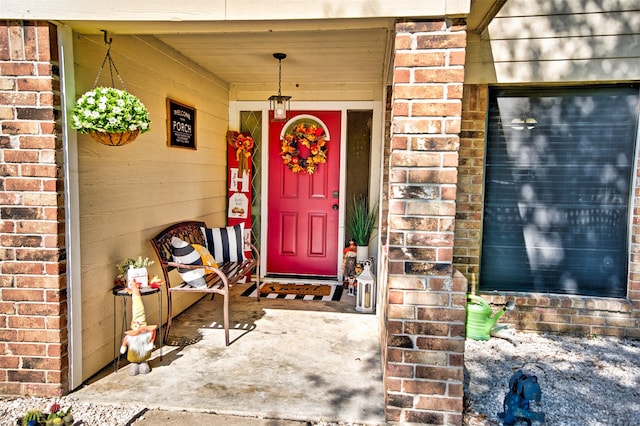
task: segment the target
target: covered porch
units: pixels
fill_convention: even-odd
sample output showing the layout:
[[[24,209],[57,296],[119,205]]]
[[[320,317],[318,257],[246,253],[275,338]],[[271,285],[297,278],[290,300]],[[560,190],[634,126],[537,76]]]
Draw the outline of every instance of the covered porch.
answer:
[[[231,345],[225,348],[222,321],[221,298],[204,297],[174,320],[168,341],[162,349],[162,360],[158,348],[149,362],[152,370],[149,374],[129,376],[125,359],[116,373],[110,365],[71,394],[80,401],[101,404],[131,404],[142,408],[195,413],[209,413],[264,419],[304,421],[351,422],[369,424],[384,424],[384,395],[378,321],[375,315],[358,313],[355,309],[355,297],[344,292],[339,301],[290,300],[261,298],[260,302],[242,295],[250,283],[234,287],[231,303]]]

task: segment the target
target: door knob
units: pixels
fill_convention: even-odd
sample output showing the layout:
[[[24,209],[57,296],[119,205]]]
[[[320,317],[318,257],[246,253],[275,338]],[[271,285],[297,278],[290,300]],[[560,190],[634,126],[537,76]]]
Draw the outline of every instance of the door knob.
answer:
[[[339,206],[336,204],[335,203],[332,207],[333,210],[338,210]]]

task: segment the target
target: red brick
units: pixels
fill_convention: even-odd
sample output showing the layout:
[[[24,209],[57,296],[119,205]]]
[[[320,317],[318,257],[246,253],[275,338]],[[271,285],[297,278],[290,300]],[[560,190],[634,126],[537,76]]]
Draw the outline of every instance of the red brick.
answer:
[[[442,159],[441,154],[436,152],[393,152],[389,160],[391,167],[436,167],[440,166]]]
[[[443,31],[446,29],[446,24],[444,20],[435,20],[431,21],[417,21],[401,22],[396,24],[396,31],[398,34],[407,33],[428,32]]]
[[[56,165],[35,165],[30,164],[22,166],[22,176],[39,177],[48,177],[53,178],[57,177],[57,169]]]
[[[450,102],[446,103],[438,102],[413,102],[411,105],[411,117],[424,116],[460,116],[462,109],[461,102]]]
[[[39,154],[37,151],[15,150],[4,150],[4,160],[9,163],[37,163],[39,159]]]
[[[458,174],[456,169],[414,169],[409,171],[409,183],[449,183],[453,184],[457,182],[457,176]],[[441,156],[438,154],[439,160],[441,160]]]
[[[409,85],[401,84],[396,84],[393,89],[393,94],[395,99],[444,99],[445,95],[446,86],[442,84],[413,84]]]
[[[458,151],[460,140],[458,136],[446,135],[419,135],[409,137],[411,150],[416,151]],[[449,155],[449,153],[443,153],[443,159],[445,155]]]
[[[8,347],[11,353],[15,355],[21,355],[42,356],[46,356],[47,349],[47,345],[43,344],[27,343],[29,344],[17,343],[9,343]]]
[[[54,112],[52,108],[45,108],[19,107],[16,109],[17,115],[17,119],[22,120],[35,120],[50,121],[54,120]]]
[[[60,384],[46,384],[32,383],[24,384],[22,393],[25,395],[41,396],[54,397],[59,397],[63,395],[63,390]]]
[[[19,333],[23,336],[21,341],[28,342],[53,343],[60,343],[61,332],[56,330],[20,330]]]
[[[411,46],[413,38],[410,35],[406,34],[398,34],[395,39],[395,49],[398,50],[406,50],[411,49]]]
[[[447,83],[458,82],[462,83],[464,80],[464,70],[463,66],[458,68],[440,68],[418,69],[414,69],[414,81],[417,83]]]
[[[418,365],[416,368],[416,377],[421,378],[432,380],[447,381],[453,380],[462,382],[463,378],[463,369],[458,367],[443,367],[431,366]]]
[[[446,63],[446,53],[442,51],[428,52],[420,52],[414,51],[412,52],[396,52],[394,63],[395,67],[423,67],[444,66]]]
[[[411,73],[409,69],[395,69],[394,72],[394,82],[395,84],[400,83],[410,83]]]
[[[8,325],[10,328],[14,328],[18,329],[22,328],[35,329],[41,329],[45,328],[45,324],[44,317],[37,317],[17,316],[13,316],[8,318]]]
[[[4,121],[0,126],[2,133],[7,134],[13,135],[26,134],[34,134],[39,133],[39,126],[37,122],[29,121]]]
[[[432,322],[420,322],[406,321],[404,333],[415,335],[432,336],[448,336],[449,327],[447,324]],[[437,302],[449,297],[445,294],[440,295],[426,294],[419,297],[407,297],[407,303],[414,301],[418,302],[414,304],[431,305],[435,305],[437,306],[443,304]]]
[[[466,60],[466,51],[464,50],[449,50],[448,52],[449,58],[448,65],[454,66],[455,65],[464,65]]]
[[[35,303],[31,302],[29,303],[22,303],[18,304],[17,309],[17,313],[20,315],[41,315],[45,316],[52,315],[61,315],[61,306],[57,303]]]
[[[10,179],[6,179],[5,184],[5,190],[12,191],[37,191],[41,190],[42,180],[38,179],[16,178],[12,178]]]
[[[403,391],[413,394],[432,395],[446,395],[447,384],[443,382],[432,381],[422,380],[403,380]]]
[[[386,372],[389,377],[397,377],[414,378],[414,370],[413,366],[403,364],[387,363]]]
[[[423,424],[434,425],[444,425],[444,417],[443,413],[440,413],[428,411],[405,410],[405,421],[409,423]]]
[[[2,299],[6,301],[44,301],[44,293],[42,290],[24,289],[11,289],[4,288],[2,291]],[[5,268],[3,266],[3,273]]]
[[[6,76],[18,76],[35,75],[35,68],[32,63],[18,62],[4,62],[0,64],[0,74]]]
[[[464,339],[452,339],[448,337],[439,338],[433,337],[418,337],[416,340],[416,344],[417,348],[424,350],[433,351],[439,351],[454,352],[463,353],[465,349],[465,343]]]
[[[10,59],[9,45],[9,35],[6,27],[4,23],[0,23],[0,60],[5,61]]]
[[[429,397],[419,397],[415,408],[430,410],[443,411],[462,412],[463,408],[463,398],[449,398],[443,397],[439,398]]]
[[[394,119],[393,124],[393,133],[414,134],[441,134],[443,129],[443,123],[442,119],[412,118],[402,118]]]
[[[455,33],[448,33],[444,34],[442,33],[436,34],[416,35],[417,49],[439,49],[462,48],[466,47],[466,32],[457,32]]]
[[[12,356],[9,354],[3,354],[3,355],[0,359],[0,368],[7,369],[14,369],[19,368],[21,358],[18,356]]]

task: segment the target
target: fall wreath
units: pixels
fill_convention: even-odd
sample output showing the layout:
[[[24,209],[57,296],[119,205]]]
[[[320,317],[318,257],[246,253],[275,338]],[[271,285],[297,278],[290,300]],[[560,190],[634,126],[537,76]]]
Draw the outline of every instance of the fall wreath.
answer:
[[[290,130],[285,134],[282,140],[281,151],[281,155],[283,162],[293,173],[310,174],[315,173],[319,164],[326,163],[327,152],[326,137],[323,127],[315,123],[310,123],[303,121],[296,124],[292,125]],[[302,146],[307,149],[304,149],[306,156],[301,151]]]

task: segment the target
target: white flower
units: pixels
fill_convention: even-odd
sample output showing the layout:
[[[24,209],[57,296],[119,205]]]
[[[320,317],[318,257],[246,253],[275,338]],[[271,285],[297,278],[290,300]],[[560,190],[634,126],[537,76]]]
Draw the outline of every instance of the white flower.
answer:
[[[150,122],[147,110],[139,99],[125,91],[112,88],[100,87],[87,92],[79,98],[74,108],[71,123],[72,127],[83,133],[95,130],[116,133],[138,129],[142,132],[148,131]]]

